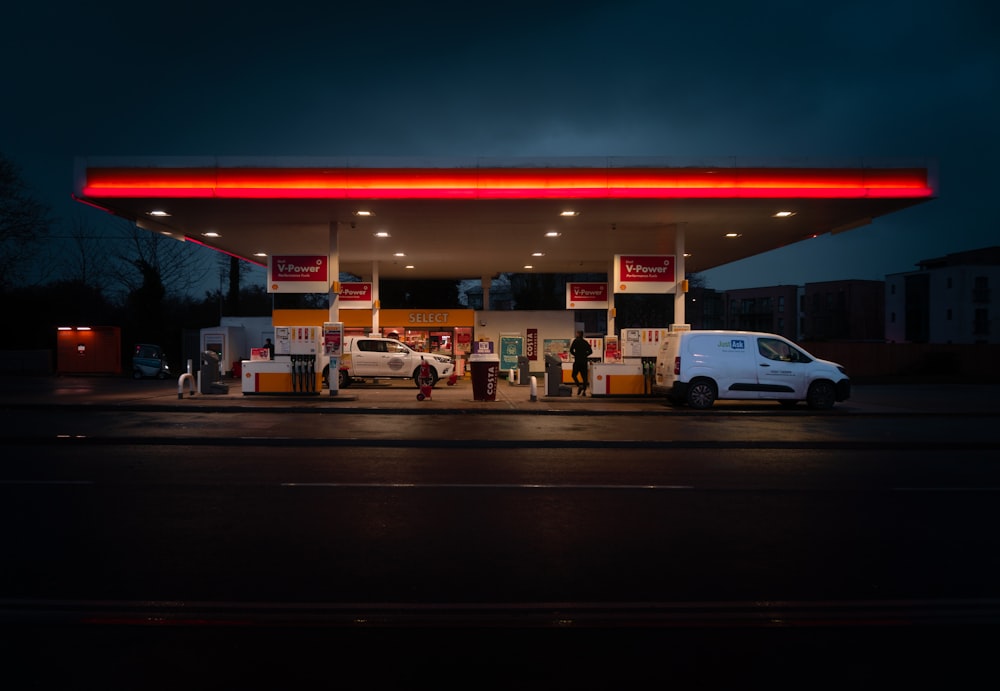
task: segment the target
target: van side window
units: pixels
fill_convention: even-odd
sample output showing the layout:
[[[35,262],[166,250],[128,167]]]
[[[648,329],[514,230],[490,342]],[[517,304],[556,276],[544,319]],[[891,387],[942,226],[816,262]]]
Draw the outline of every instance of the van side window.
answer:
[[[764,338],[758,338],[758,348],[760,355],[770,360],[783,361],[797,361],[797,353],[784,342],[776,339]]]
[[[758,349],[760,354],[767,359],[786,362],[790,362],[807,363],[813,361],[806,354],[791,346],[782,340],[769,338],[760,338],[758,341]]]

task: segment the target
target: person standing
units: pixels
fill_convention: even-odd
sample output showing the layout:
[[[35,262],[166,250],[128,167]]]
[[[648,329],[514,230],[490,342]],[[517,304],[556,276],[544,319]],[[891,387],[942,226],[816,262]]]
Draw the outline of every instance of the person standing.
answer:
[[[588,342],[583,338],[583,331],[578,331],[576,337],[572,342],[570,347],[569,352],[573,359],[572,374],[572,378],[578,389],[578,396],[585,395],[588,384],[588,359],[592,352],[592,348]],[[578,375],[582,378],[578,381]]]

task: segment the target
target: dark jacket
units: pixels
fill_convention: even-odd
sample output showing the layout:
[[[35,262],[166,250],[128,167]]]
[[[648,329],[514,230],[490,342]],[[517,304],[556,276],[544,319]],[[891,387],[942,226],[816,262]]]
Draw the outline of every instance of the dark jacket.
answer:
[[[577,337],[571,344],[569,351],[570,355],[577,361],[584,361],[593,353],[592,348],[588,342],[582,337]]]

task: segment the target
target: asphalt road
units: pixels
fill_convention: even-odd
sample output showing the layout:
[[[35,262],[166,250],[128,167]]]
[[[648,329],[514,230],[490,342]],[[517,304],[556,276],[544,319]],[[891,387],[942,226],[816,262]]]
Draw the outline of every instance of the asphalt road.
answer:
[[[0,477],[0,520],[5,556],[0,583],[0,619],[11,660],[32,668],[41,689],[59,670],[117,686],[144,674],[142,688],[252,683],[256,680],[349,680],[390,687],[434,680],[448,685],[546,687],[557,680],[585,687],[699,680],[702,688],[782,680],[812,686],[947,679],[952,684],[981,670],[1000,618],[998,418],[989,390],[882,390],[823,414],[759,404],[728,405],[698,415],[647,401],[467,401],[468,391],[442,389],[438,409],[410,404],[412,391],[398,387],[357,391],[352,402],[178,398],[160,382],[64,382],[51,384],[71,399],[9,388],[0,425],[5,451]],[[950,397],[967,405],[936,408]]]

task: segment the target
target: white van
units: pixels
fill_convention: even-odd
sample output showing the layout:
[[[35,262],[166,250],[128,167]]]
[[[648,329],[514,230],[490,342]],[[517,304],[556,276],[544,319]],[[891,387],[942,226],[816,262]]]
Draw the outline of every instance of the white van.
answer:
[[[653,392],[665,396],[675,405],[686,404],[693,408],[703,409],[711,407],[716,399],[758,400],[776,400],[784,405],[793,406],[804,399],[811,408],[826,409],[850,397],[850,379],[841,365],[814,357],[799,346],[779,335],[758,332],[736,331],[694,331],[668,332],[657,355]]]

